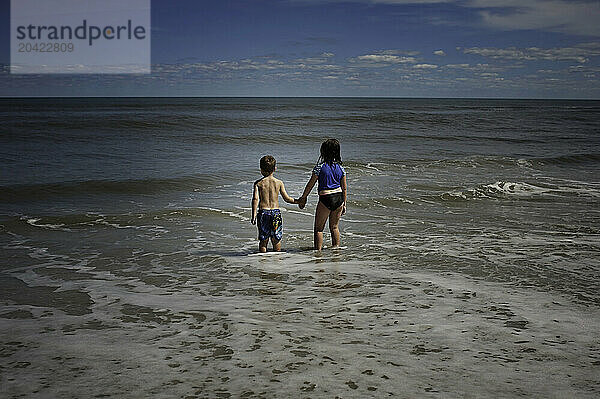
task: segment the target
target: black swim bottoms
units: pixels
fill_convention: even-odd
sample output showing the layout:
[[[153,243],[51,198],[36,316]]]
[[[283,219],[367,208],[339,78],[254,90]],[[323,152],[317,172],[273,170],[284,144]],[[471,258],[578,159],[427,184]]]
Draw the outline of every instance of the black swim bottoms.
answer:
[[[344,201],[343,198],[343,194],[340,192],[336,192],[338,193],[334,193],[325,195],[320,195],[319,198],[320,202],[321,202],[331,211],[333,211],[337,209],[342,205]]]

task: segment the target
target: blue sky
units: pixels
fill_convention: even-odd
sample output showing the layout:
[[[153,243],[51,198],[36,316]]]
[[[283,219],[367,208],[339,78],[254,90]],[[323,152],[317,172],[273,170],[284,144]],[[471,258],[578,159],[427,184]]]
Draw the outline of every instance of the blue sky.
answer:
[[[169,96],[369,96],[426,97],[600,98],[600,1],[540,0],[273,0],[243,1],[155,0],[152,4],[152,75],[9,75],[7,65],[0,74],[0,96],[32,95]],[[9,64],[9,0],[0,0],[2,34],[5,38],[0,45],[0,63]]]

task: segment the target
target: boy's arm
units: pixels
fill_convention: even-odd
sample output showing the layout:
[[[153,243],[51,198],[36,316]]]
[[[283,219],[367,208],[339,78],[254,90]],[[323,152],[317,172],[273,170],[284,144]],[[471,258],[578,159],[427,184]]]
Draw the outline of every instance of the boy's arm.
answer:
[[[257,210],[259,203],[259,195],[257,182],[255,182],[254,185],[253,189],[252,206],[252,210],[251,223],[254,224],[256,223],[256,218]]]
[[[347,185],[346,176],[345,174],[342,178],[340,183],[342,191],[343,199],[344,200],[343,204],[342,215],[346,213],[346,209],[347,191]]]
[[[280,192],[285,202],[293,204],[296,204],[297,202],[296,200],[289,196],[285,189],[284,184],[285,183],[281,182],[280,187]]]

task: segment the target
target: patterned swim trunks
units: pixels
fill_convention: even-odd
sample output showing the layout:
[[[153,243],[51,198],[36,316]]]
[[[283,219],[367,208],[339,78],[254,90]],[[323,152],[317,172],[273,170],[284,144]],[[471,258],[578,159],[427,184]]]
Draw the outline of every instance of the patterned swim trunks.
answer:
[[[279,209],[259,209],[257,215],[258,239],[262,241],[267,239],[274,236],[277,241],[281,240],[282,236],[282,218],[281,213]]]

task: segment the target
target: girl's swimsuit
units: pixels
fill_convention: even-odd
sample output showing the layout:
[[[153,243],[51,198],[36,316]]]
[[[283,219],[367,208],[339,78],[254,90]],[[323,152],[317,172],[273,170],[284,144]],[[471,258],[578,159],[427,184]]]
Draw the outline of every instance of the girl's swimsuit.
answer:
[[[343,195],[340,191],[336,193],[328,194],[319,196],[319,200],[330,210],[333,211],[337,209],[342,205],[344,201],[343,199]]]
[[[313,173],[318,176],[318,191],[337,189],[341,187],[341,180],[346,173],[343,167],[339,164],[335,162],[327,163],[327,162],[314,166]],[[328,194],[319,196],[321,202],[329,209],[333,211],[340,207],[344,203],[343,194],[340,192]]]
[[[281,213],[279,209],[259,209],[257,215],[258,239],[261,241],[266,240],[270,237],[274,237],[278,241],[282,239],[282,218]]]

